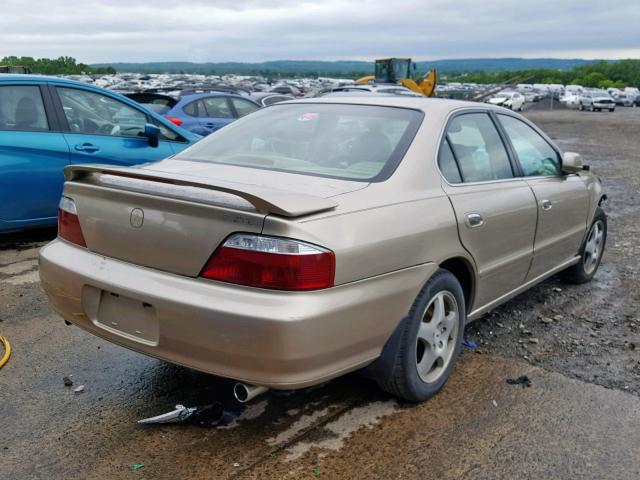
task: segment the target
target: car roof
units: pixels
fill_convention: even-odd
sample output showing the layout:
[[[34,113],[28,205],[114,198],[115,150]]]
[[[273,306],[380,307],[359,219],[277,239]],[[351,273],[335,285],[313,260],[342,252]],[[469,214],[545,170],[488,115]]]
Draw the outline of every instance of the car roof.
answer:
[[[422,97],[375,95],[377,96],[355,96],[333,97],[322,97],[306,98],[278,103],[277,105],[306,103],[317,104],[349,104],[358,105],[381,106],[415,109],[425,112],[433,112],[444,113],[462,108],[489,109],[500,111],[504,111],[504,109],[499,107],[494,107],[490,105],[467,101],[447,99]]]
[[[0,81],[22,81],[45,82],[53,82],[62,84],[66,84],[86,86],[97,88],[101,87],[96,87],[91,84],[86,83],[68,79],[54,76],[25,74],[0,74]]]
[[[183,95],[179,97],[180,101],[185,100],[191,101],[203,98],[216,97],[232,97],[246,99],[250,101],[255,101],[250,97],[234,93],[226,92],[205,92],[201,93],[195,93]]]

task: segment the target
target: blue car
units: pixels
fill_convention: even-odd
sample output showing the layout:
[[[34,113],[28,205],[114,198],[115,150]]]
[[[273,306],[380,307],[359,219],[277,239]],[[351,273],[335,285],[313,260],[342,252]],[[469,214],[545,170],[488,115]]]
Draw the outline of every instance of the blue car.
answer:
[[[161,116],[149,111],[130,99],[109,91],[78,82],[51,77],[28,75],[0,75],[0,233],[56,224],[58,206],[64,181],[63,168],[69,164],[98,163],[125,166],[159,160],[177,153],[198,140],[199,136],[177,126]]]
[[[172,96],[163,94],[146,92],[127,94],[129,98],[134,100],[151,110],[165,117],[172,122],[194,133],[205,136],[241,117],[261,108],[259,103],[247,97],[234,93],[210,91],[203,93],[195,93],[183,92],[176,98]]]

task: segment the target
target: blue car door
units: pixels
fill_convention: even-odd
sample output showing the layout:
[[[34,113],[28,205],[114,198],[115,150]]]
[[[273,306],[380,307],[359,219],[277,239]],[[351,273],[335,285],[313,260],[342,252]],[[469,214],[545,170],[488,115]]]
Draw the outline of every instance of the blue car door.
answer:
[[[17,230],[30,226],[53,224],[57,216],[57,209],[64,179],[63,174],[64,167],[69,164],[69,150],[58,124],[45,87],[32,83],[19,84],[0,83],[0,231]]]
[[[198,111],[199,117],[199,121],[205,135],[209,134],[236,120],[231,107],[225,96],[213,96],[201,99]]]
[[[67,126],[64,136],[69,146],[71,163],[99,163],[119,165],[130,165],[155,161],[171,156],[174,152],[170,142],[161,137],[157,147],[152,147],[144,134],[145,124],[151,121],[147,113],[111,96],[84,88],[58,85],[55,89]]]

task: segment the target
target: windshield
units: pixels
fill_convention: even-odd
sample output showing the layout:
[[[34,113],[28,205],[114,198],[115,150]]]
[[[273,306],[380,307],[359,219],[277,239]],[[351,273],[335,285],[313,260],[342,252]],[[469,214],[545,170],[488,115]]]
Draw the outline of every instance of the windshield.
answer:
[[[173,158],[181,160],[192,160],[301,174],[365,181],[382,181],[391,175],[404,155],[416,132],[423,114],[417,111],[393,107],[335,104],[279,104],[256,112],[217,131]]]

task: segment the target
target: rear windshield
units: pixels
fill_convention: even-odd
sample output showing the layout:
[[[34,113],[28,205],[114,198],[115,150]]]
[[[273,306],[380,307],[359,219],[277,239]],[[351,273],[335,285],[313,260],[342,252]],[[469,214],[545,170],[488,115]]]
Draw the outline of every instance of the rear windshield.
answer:
[[[423,114],[414,110],[391,107],[333,104],[299,104],[276,105],[256,112],[217,131],[173,158],[184,160],[192,160],[295,173],[361,181],[382,181],[391,175],[404,155],[418,128]]]

